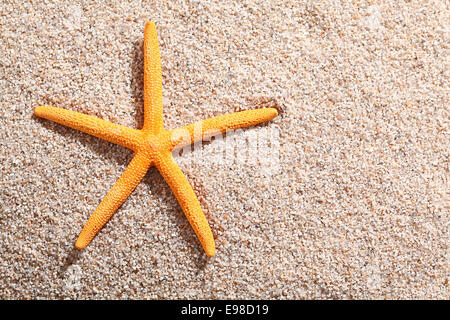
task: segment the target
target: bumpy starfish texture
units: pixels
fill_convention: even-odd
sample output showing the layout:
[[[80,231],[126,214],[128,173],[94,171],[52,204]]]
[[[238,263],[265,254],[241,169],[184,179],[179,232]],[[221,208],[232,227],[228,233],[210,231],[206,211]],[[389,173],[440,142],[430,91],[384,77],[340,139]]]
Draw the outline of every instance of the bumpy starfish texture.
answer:
[[[35,109],[35,115],[56,122],[133,150],[135,154],[129,165],[90,217],[81,232],[75,244],[76,249],[84,249],[118,209],[143,178],[150,166],[156,166],[170,187],[182,208],[184,213],[208,256],[213,256],[215,252],[215,242],[211,230],[195,194],[188,181],[172,157],[172,150],[191,144],[211,136],[231,130],[256,124],[270,120],[277,116],[277,110],[273,108],[266,108],[239,112],[208,119],[183,127],[173,130],[165,130],[163,124],[162,81],[161,64],[156,28],[154,22],[147,22],[145,26],[144,39],[144,122],[142,130],[133,129],[109,122],[95,117],[64,109],[47,106],[40,106]]]

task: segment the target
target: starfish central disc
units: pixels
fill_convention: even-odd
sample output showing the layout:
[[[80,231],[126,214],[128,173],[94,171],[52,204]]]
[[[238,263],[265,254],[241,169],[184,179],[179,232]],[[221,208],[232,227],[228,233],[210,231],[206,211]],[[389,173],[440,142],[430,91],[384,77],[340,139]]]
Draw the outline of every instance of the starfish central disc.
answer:
[[[161,147],[163,147],[159,138],[160,137],[150,134],[149,134],[145,137],[145,141],[143,147],[149,151],[150,153],[154,154],[158,152],[161,152]]]

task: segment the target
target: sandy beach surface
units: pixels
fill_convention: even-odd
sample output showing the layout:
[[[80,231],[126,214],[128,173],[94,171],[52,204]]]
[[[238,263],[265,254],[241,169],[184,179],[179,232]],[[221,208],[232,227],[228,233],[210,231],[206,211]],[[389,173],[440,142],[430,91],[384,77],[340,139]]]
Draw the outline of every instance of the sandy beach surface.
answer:
[[[93,1],[0,1],[0,299],[252,299],[449,299],[449,32],[450,10],[448,1],[197,1]],[[151,168],[139,186],[85,250],[74,250],[74,243],[83,225],[131,160],[132,151],[66,127],[33,116],[33,109],[41,104],[70,109],[134,128],[142,126],[143,98],[143,29],[147,20],[155,21],[158,30],[162,63],[165,127],[170,129],[221,114],[264,107],[276,107],[282,114],[269,123],[240,130],[175,154],[175,158],[196,192],[216,239],[217,251],[213,258],[207,258],[168,185],[155,168]]]

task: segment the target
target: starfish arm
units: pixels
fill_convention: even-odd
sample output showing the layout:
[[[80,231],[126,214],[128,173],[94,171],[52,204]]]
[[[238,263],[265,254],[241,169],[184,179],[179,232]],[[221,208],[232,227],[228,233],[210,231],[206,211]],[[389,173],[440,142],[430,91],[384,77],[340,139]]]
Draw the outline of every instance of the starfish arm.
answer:
[[[179,148],[202,140],[221,133],[224,133],[229,130],[234,130],[239,128],[246,127],[268,121],[276,117],[279,114],[275,108],[260,108],[262,109],[251,110],[238,112],[224,115],[197,122],[190,125],[169,131],[172,143],[172,148]],[[179,139],[181,137],[185,137],[189,135],[189,138]]]
[[[118,144],[131,149],[136,150],[139,145],[142,133],[138,130],[116,124],[88,115],[65,109],[48,106],[39,106],[34,111],[35,115],[81,131],[116,144]]]
[[[161,158],[154,163],[170,187],[182,208],[184,213],[197,236],[204,250],[209,257],[214,256],[215,252],[215,243],[213,235],[199,202],[192,188],[187,179],[172,157],[171,152],[165,155],[161,155]]]
[[[121,176],[113,186],[99,205],[90,217],[81,232],[76,242],[75,247],[78,249],[82,249],[86,247],[100,230],[104,226],[132,192],[143,178],[153,161],[145,154],[141,153],[137,153]]]
[[[162,79],[161,62],[156,27],[153,22],[150,21],[146,23],[144,33],[144,121],[143,130],[156,134],[163,129],[163,115],[162,92]]]

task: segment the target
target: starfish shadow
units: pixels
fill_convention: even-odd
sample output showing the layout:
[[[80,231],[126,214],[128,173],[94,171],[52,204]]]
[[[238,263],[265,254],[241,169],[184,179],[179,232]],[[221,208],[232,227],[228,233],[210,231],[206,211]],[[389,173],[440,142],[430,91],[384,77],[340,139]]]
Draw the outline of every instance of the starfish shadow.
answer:
[[[137,105],[135,118],[136,122],[136,128],[141,129],[143,125],[144,115],[144,92],[143,88],[144,80],[144,68],[143,45],[143,41],[136,41],[133,45],[133,57],[131,65],[131,71],[132,75],[131,84],[131,88],[133,99],[134,104]]]
[[[79,131],[44,119],[34,116],[42,125],[43,127],[56,133],[60,136],[70,137],[71,140],[77,140],[85,147],[92,151],[100,157],[105,158],[118,164],[125,166],[131,161],[133,155],[133,151],[123,147],[98,138]]]
[[[82,251],[79,250],[72,246],[67,252],[67,254],[63,261],[64,261],[59,271],[61,275],[64,275],[70,266],[74,264],[80,259],[82,255]]]

